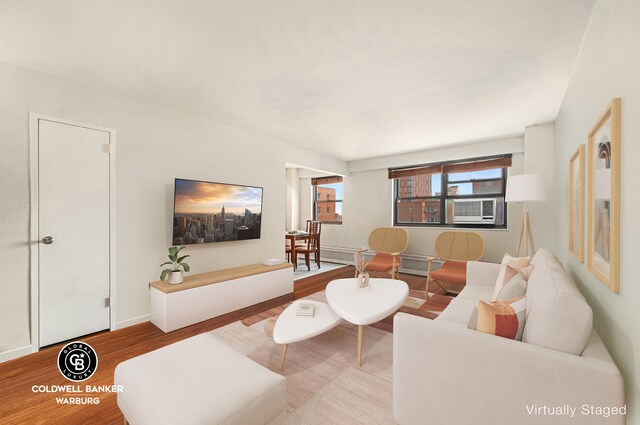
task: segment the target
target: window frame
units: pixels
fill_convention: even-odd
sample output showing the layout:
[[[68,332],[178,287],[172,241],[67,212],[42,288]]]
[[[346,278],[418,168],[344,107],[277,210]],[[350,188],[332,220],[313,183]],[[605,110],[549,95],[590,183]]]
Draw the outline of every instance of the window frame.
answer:
[[[318,187],[321,187],[327,184],[343,184],[343,192],[344,190],[344,181],[339,182],[331,183],[323,183],[312,185],[313,189],[313,219],[314,221],[318,220],[318,209],[323,207],[321,205],[326,205],[330,203],[334,203],[334,211],[336,211],[336,204],[340,203],[340,205],[343,205],[343,199],[328,200],[318,199]],[[339,221],[330,221],[320,220],[322,224],[337,225],[343,225],[342,214],[340,214],[341,220]],[[323,209],[319,212],[322,214]],[[328,205],[326,208],[330,208]]]
[[[508,174],[506,167],[501,167],[501,177],[472,180],[455,180],[449,183],[449,174],[458,174],[456,173],[432,173],[435,174],[440,174],[440,196],[423,196],[402,198],[398,198],[399,188],[399,179],[403,177],[393,178],[393,227],[425,227],[471,229],[497,229],[504,230],[508,229],[508,205],[506,201],[506,186]],[[463,223],[447,223],[447,201],[458,199],[485,199],[487,198],[503,199],[503,224]],[[440,216],[440,223],[426,222],[398,222],[398,201],[401,199],[404,201],[423,201],[436,199],[439,200]],[[501,181],[501,192],[464,195],[448,195],[449,184],[461,183],[497,181]],[[454,164],[475,161],[480,161],[503,158],[508,155],[501,155],[499,156],[485,157],[442,162],[426,165],[431,166]]]

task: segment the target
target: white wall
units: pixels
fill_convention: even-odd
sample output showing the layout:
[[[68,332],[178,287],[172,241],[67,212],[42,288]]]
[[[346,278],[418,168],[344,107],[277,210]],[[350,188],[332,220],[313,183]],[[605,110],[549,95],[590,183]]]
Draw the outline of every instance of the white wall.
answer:
[[[285,181],[286,179],[285,188],[285,229],[290,230],[298,227],[300,220],[300,180],[298,176],[298,168],[287,167],[285,173]]]
[[[300,197],[299,199],[299,203],[300,221],[298,225],[298,229],[305,229],[306,224],[306,220],[310,220],[313,219],[313,192],[311,184],[311,177],[304,177],[299,179],[300,188],[299,193]]]
[[[545,180],[547,192],[549,200],[545,202],[531,202],[527,204],[536,248],[544,247],[556,252],[556,226],[554,218],[556,213],[553,200],[554,193],[557,189],[554,178],[554,143],[555,123],[549,123],[526,127],[524,137],[524,174],[541,174]]]
[[[513,166],[509,169],[508,174],[522,174],[523,166],[523,137],[511,138],[419,152],[405,155],[350,162],[349,167],[352,173],[344,179],[343,225],[324,225],[322,232],[322,245],[327,247],[350,248],[359,248],[367,245],[367,239],[371,230],[376,227],[392,225],[392,182],[388,179],[387,168],[395,166],[433,162],[509,153],[513,153]],[[514,252],[517,242],[521,205],[510,205],[508,213],[508,230],[481,230],[487,246],[485,259],[489,261],[500,261],[505,251]],[[436,236],[444,229],[440,228],[425,228],[407,227],[410,242],[406,253],[424,256],[434,254],[433,247]],[[324,250],[326,258],[331,255],[330,248]]]
[[[557,208],[555,218],[557,225],[558,254],[572,273],[594,311],[594,324],[625,378],[629,414],[627,424],[640,424],[640,286],[637,262],[640,255],[640,221],[638,215],[640,200],[638,185],[638,161],[640,157],[640,59],[638,55],[640,4],[637,0],[599,0],[595,4],[582,47],[556,121],[555,168],[557,191],[555,201]],[[568,252],[568,160],[579,144],[586,144],[588,133],[611,100],[616,97],[622,98],[621,137],[621,271],[620,292],[616,294],[610,291],[586,269],[586,265],[578,262]]]
[[[116,210],[117,230],[116,257],[117,323],[128,323],[144,319],[149,313],[148,281],[158,280],[161,261],[170,243],[172,227],[173,181],[176,177],[262,186],[264,190],[262,233],[261,240],[232,242],[187,247],[193,273],[258,262],[266,258],[282,257],[285,195],[285,163],[290,162],[339,174],[347,174],[347,163],[192,116],[115,94],[84,88],[64,80],[0,62],[0,140],[2,144],[0,159],[0,266],[3,272],[0,288],[0,360],[8,358],[6,353],[29,345],[29,151],[29,111],[117,129],[116,178]]]

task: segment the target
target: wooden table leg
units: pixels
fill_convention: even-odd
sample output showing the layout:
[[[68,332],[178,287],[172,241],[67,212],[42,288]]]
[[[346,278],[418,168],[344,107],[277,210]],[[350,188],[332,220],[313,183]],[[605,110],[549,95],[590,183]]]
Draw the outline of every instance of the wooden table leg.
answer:
[[[286,356],[288,347],[288,344],[285,344],[283,347],[280,364],[280,371],[282,371]]]
[[[358,367],[361,367],[362,359],[363,338],[363,332],[364,328],[363,325],[359,325],[358,328]]]
[[[297,254],[295,248],[296,247],[295,238],[291,238],[293,239],[290,239],[291,247],[291,251],[293,267],[294,271],[297,269]]]

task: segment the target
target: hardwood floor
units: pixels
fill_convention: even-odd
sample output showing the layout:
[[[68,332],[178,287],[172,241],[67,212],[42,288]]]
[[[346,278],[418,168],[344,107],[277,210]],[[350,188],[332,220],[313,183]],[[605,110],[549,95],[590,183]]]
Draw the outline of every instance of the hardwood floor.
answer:
[[[99,397],[99,405],[57,405],[55,398],[64,394],[46,393],[34,393],[31,388],[35,385],[68,385],[72,383],[61,376],[56,365],[57,354],[64,344],[58,344],[21,358],[0,364],[0,424],[123,424],[123,417],[116,403],[116,393],[95,393],[91,396]],[[249,317],[295,299],[300,298],[325,289],[326,285],[332,280],[345,277],[353,277],[355,269],[351,266],[346,266],[306,278],[295,282],[293,295],[284,296],[165,334],[149,322],[110,332],[102,332],[81,339],[91,345],[98,354],[99,364],[97,371],[89,380],[79,384],[83,390],[86,385],[112,385],[114,369],[120,362],[201,333],[207,332],[235,321]],[[424,289],[425,277],[402,274],[401,279],[408,283],[411,289]]]

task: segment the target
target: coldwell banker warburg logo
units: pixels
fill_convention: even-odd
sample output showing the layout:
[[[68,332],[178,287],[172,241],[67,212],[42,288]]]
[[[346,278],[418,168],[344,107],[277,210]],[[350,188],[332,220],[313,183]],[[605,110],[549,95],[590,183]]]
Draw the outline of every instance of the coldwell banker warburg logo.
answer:
[[[87,380],[96,372],[98,364],[98,358],[96,352],[90,345],[80,341],[76,341],[66,345],[60,350],[57,360],[58,369],[63,376],[70,381],[79,382]],[[54,385],[39,385],[37,384],[32,386],[32,393],[47,393],[56,394],[55,398],[56,404],[67,405],[94,404],[99,404],[101,401],[100,393],[123,393],[123,386],[119,385],[83,385],[76,384]]]
[[[96,352],[90,345],[80,341],[76,341],[68,344],[61,349],[58,356],[58,367],[62,375],[69,380],[78,382],[86,380],[94,374],[97,369],[98,363],[98,358]]]

